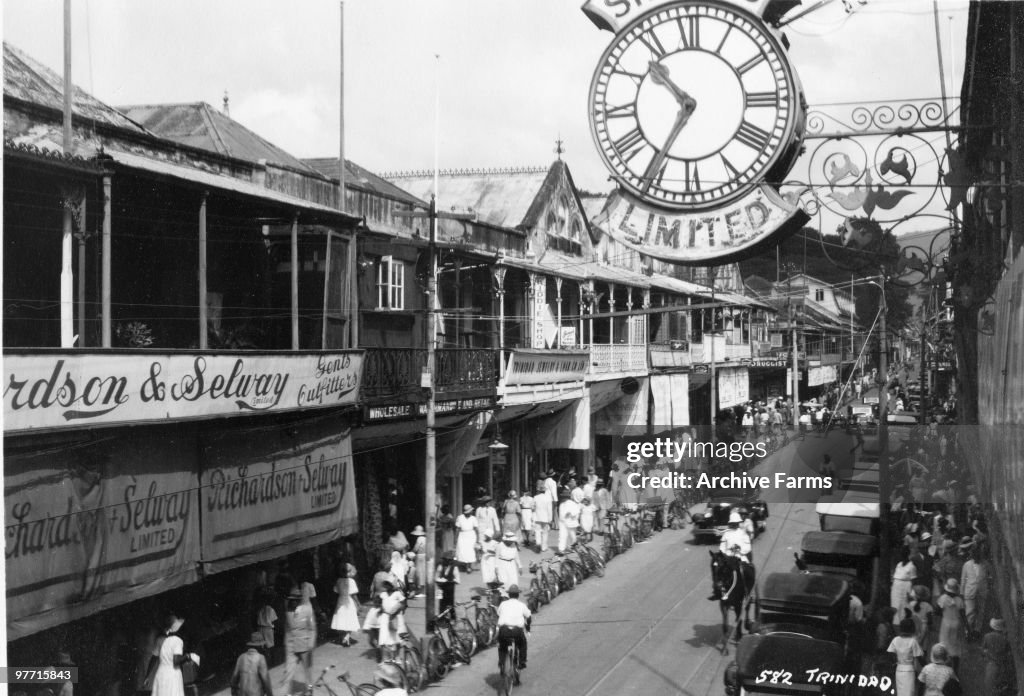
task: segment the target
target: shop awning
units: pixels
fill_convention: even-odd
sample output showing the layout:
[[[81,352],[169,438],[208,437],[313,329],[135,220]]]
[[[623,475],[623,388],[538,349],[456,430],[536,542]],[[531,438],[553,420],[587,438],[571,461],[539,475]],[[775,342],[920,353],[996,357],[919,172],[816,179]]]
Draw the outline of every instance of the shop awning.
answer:
[[[654,407],[651,423],[653,433],[658,433],[690,425],[689,412],[689,374],[652,375],[650,384]]]
[[[532,419],[536,423],[535,440],[537,449],[565,449],[586,450],[590,449],[590,435],[591,413],[589,402],[589,393],[585,393],[583,398],[575,400],[554,414]]]
[[[638,436],[647,433],[649,395],[648,378],[638,378],[639,388],[632,394],[625,394],[595,414],[593,432],[600,435],[629,436]]]
[[[493,414],[489,411],[475,413],[463,427],[448,434],[440,439],[436,450],[437,470],[437,476],[441,478],[459,476],[469,457],[475,450],[487,427],[493,419]]]

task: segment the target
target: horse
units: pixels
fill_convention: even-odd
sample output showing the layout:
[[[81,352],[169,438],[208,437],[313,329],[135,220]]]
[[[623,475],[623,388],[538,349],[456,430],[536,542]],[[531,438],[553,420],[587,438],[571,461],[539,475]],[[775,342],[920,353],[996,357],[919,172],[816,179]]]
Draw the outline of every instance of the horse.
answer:
[[[709,551],[711,558],[711,570],[713,582],[720,597],[720,608],[722,616],[722,653],[728,655],[729,629],[729,609],[733,610],[736,616],[737,624],[732,637],[732,642],[738,642],[742,634],[743,624],[748,620],[749,600],[756,586],[756,575],[754,567],[747,563],[741,563],[741,559],[737,556],[726,555],[720,551]]]

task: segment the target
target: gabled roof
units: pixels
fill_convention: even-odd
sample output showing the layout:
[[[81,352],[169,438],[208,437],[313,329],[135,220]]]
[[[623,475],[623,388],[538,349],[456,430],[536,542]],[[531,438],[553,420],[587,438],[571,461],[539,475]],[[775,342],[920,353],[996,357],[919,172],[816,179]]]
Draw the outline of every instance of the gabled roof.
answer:
[[[248,162],[256,163],[262,160],[278,165],[282,165],[304,174],[319,175],[317,171],[301,160],[263,138],[233,119],[204,102],[179,104],[158,104],[125,106],[121,108],[128,116],[159,136],[183,145],[201,149]]]
[[[438,179],[438,209],[456,212],[475,212],[479,222],[497,227],[516,228],[526,226],[538,195],[548,177],[550,168],[510,168],[487,170],[474,169],[462,170],[441,170]],[[383,174],[384,178],[401,187],[413,195],[424,200],[429,200],[434,190],[434,176],[431,170],[405,173]]]
[[[62,76],[8,43],[4,41],[4,98],[12,98],[59,111],[63,110],[64,82]],[[105,104],[76,86],[72,86],[72,104],[73,116],[120,128],[140,134],[149,134],[145,128],[121,112]]]
[[[415,207],[428,207],[426,200],[417,197],[398,187],[385,179],[346,159],[346,187],[350,186],[397,200]],[[339,178],[339,158],[307,158],[302,161],[329,178],[336,180]]]

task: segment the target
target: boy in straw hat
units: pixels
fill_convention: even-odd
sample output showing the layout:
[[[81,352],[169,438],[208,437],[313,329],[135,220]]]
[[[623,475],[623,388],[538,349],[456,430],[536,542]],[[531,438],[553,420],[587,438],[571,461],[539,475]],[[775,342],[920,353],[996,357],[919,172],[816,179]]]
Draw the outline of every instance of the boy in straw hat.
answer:
[[[258,631],[252,633],[246,645],[246,650],[238,658],[230,680],[230,685],[232,696],[273,696],[273,692],[266,660],[261,651],[267,647],[262,633]]]

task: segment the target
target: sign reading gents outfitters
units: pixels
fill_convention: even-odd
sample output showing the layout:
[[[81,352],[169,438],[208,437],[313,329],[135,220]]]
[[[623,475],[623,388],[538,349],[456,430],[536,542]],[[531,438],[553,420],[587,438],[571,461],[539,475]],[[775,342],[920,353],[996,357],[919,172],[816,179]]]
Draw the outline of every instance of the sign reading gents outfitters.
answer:
[[[806,224],[808,217],[796,204],[781,197],[775,187],[784,179],[799,154],[804,133],[806,105],[797,77],[775,32],[760,19],[768,0],[678,0],[667,2],[628,0],[587,0],[582,9],[597,26],[617,34],[599,61],[590,89],[590,127],[601,157],[620,186],[595,222],[620,242],[658,259],[680,264],[722,263],[743,258]]]
[[[35,351],[29,354],[5,353],[4,428],[6,432],[176,420],[235,415],[247,415],[353,404],[357,399],[362,367],[362,351],[283,355],[195,354],[53,353]]]

